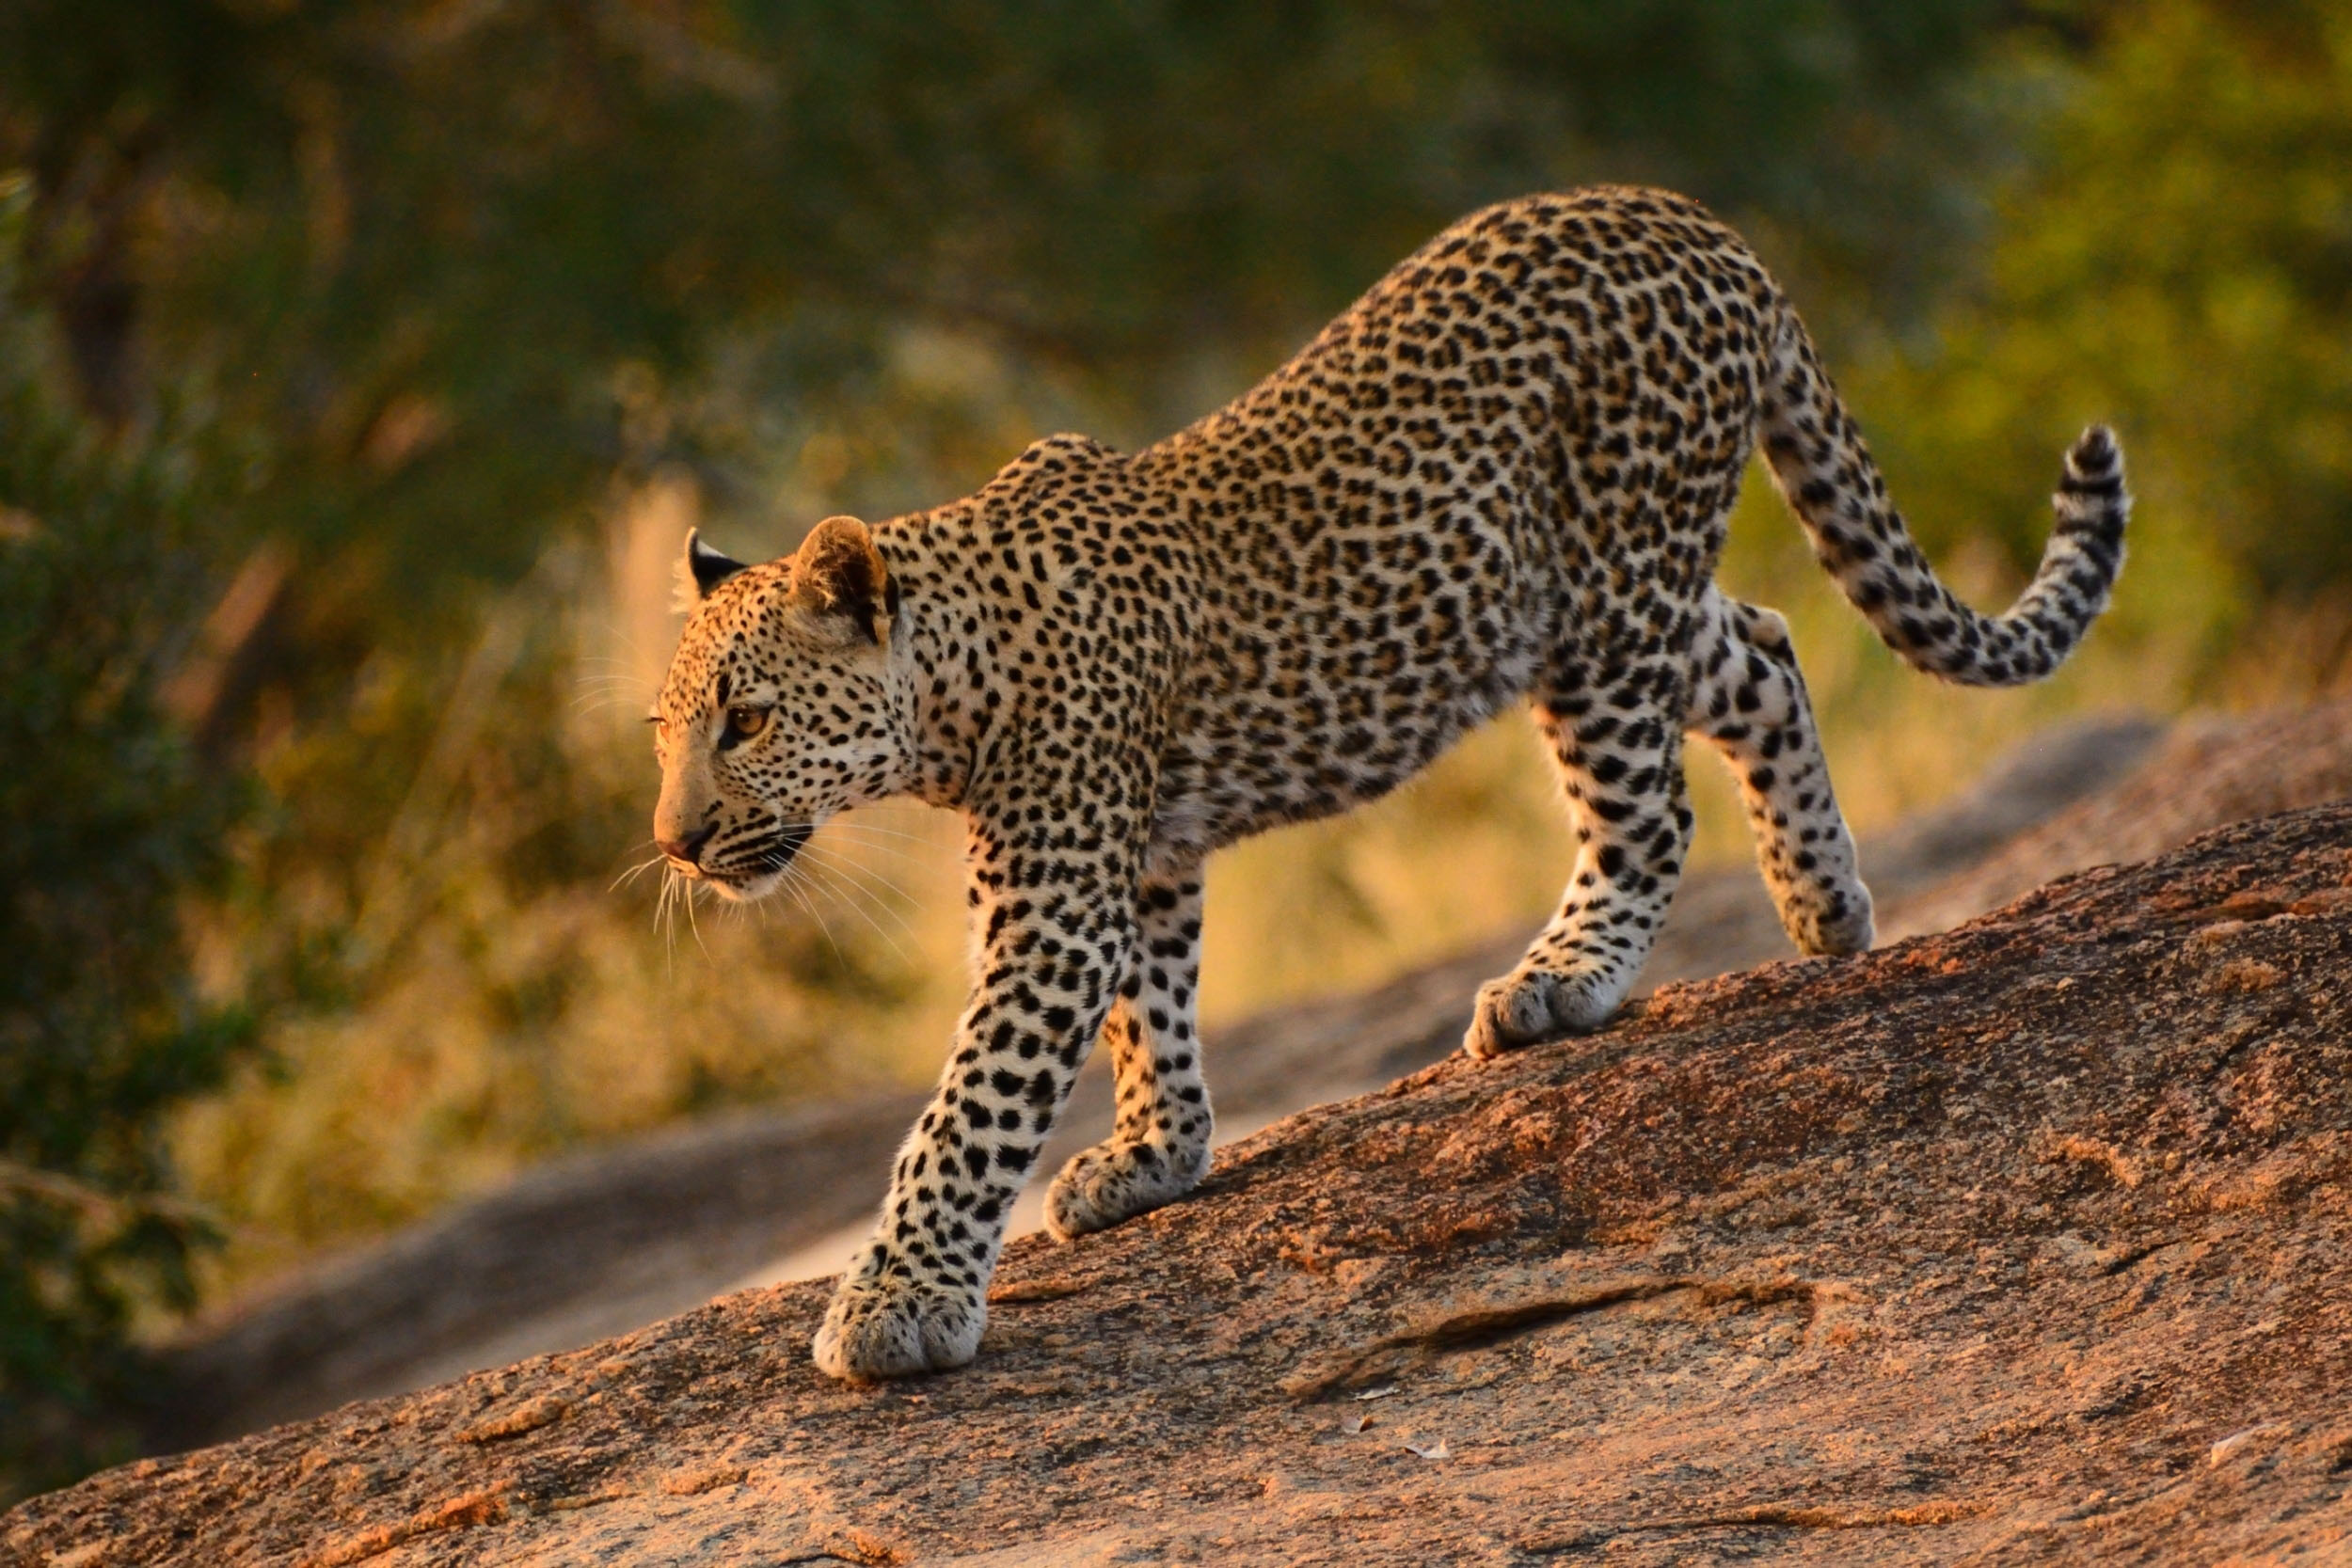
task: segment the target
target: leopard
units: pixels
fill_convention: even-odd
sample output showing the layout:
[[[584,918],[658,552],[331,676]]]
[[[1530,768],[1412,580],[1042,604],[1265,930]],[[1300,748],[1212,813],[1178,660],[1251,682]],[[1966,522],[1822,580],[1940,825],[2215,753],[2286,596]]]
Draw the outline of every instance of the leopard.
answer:
[[[2116,436],[2093,424],[2065,452],[2042,560],[2008,611],[1983,615],[1954,595],[1922,555],[1795,309],[1742,239],[1692,199],[1659,190],[1607,185],[1493,204],[1438,233],[1249,391],[1132,455],[1072,433],[1040,438],[966,499],[879,522],[826,517],[784,559],[750,565],[690,533],[677,568],[686,624],[652,715],[661,779],[654,837],[672,872],[733,901],[774,892],[811,834],[843,810],[899,796],[961,814],[974,976],[935,1094],[897,1153],[877,1223],[836,1283],[811,1348],[823,1373],[860,1383],[956,1368],[976,1358],[1010,1210],[1094,1046],[1108,1044],[1117,1107],[1109,1136],[1068,1159],[1046,1190],[1045,1228],[1065,1243],[1173,1202],[1204,1180],[1215,1126],[1199,1020],[1204,863],[1215,850],[1269,828],[1329,816],[1387,795],[1505,706],[1525,701],[1563,791],[1575,846],[1562,899],[1514,970],[1479,989],[1462,1049],[1476,1060],[1602,1028],[1625,1001],[1666,915],[1693,839],[1683,745],[1695,736],[1730,765],[1778,917],[1800,954],[1835,958],[1870,947],[1874,916],[1785,619],[1713,581],[1743,477],[1756,451],[1837,588],[1904,663],[1960,686],[2011,687],[2051,675],[2109,603],[2130,505]]]

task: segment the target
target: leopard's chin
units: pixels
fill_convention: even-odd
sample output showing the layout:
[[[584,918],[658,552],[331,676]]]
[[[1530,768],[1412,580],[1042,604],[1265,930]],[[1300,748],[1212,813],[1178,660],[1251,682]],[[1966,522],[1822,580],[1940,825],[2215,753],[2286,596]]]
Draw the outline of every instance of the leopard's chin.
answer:
[[[782,871],[767,871],[742,875],[723,875],[705,872],[700,879],[724,901],[742,903],[755,902],[771,895],[782,884],[784,879]]]

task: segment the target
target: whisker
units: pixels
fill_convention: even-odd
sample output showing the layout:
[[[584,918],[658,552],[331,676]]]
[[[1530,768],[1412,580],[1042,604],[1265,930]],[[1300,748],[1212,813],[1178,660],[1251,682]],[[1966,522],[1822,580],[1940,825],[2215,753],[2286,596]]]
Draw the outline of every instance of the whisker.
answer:
[[[840,902],[866,922],[892,950],[901,962],[912,963],[913,959],[900,943],[854,898],[843,897]],[[829,893],[837,893],[835,887],[829,881],[811,878],[816,886]]]
[[[813,837],[804,843],[800,852],[821,854],[835,862],[860,866],[878,876],[882,875],[880,868],[868,866],[858,856],[867,849],[880,849],[885,852],[902,854],[886,847],[857,844],[840,844],[830,841],[820,835]]]
[[[673,868],[665,875],[660,898],[656,904],[655,927],[665,935],[665,977],[674,983],[675,948],[675,918],[672,912],[675,891],[683,879]]]
[[[837,902],[846,904],[896,947],[896,939],[882,927],[869,909],[875,910],[910,941],[916,941],[915,934],[901,914],[878,895],[845,877],[839,870],[820,863],[810,867],[811,881]]]
[[[901,902],[914,903],[912,895],[876,869],[824,854],[820,849],[816,856],[818,864],[832,873],[843,877],[875,901],[900,927],[913,940],[914,932],[894,906],[866,885],[866,879],[876,882]]]
[[[652,858],[629,867],[622,872],[608,888],[609,893],[635,880],[654,865],[664,863],[667,856],[658,854]]]
[[[770,847],[740,860],[718,859],[712,868],[723,874],[784,871],[798,857],[810,857],[853,879],[879,883],[898,900],[913,903],[914,895],[880,868],[868,865],[838,847],[806,836],[787,848],[780,837],[769,841]]]
[[[848,959],[820,912],[808,898],[802,886],[802,876],[788,865],[785,870],[783,885],[816,923],[838,960],[846,967],[850,967]]]
[[[868,850],[892,855],[911,865],[929,868],[937,865],[938,857],[915,854],[902,847],[889,844],[869,842],[858,839],[853,835],[844,834],[849,843],[862,851]],[[829,836],[834,831],[829,826],[820,832]]]
[[[699,890],[697,883],[686,882],[684,901],[690,928],[696,946],[702,951],[706,960],[715,961],[700,934],[695,913],[696,895]]]
[[[585,618],[592,624],[601,622],[596,628],[621,646],[627,657],[610,655],[583,657],[615,663],[632,663],[644,660],[646,652],[638,638],[633,635],[618,615],[608,614],[600,618],[592,613]]]
[[[643,699],[631,694],[609,694],[588,693],[574,699],[572,705],[577,713],[598,713],[619,708],[636,708]]]
[[[870,820],[837,815],[825,824],[826,829],[860,832],[919,842],[938,847],[937,841],[932,835],[888,828]]]

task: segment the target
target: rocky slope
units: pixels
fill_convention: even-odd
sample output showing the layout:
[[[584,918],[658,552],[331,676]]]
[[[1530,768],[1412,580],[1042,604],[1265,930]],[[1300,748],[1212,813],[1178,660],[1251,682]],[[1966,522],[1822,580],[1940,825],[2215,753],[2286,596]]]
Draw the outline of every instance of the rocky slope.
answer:
[[[562,1161],[469,1204],[216,1309],[176,1347],[152,1423],[154,1450],[185,1448],[633,1329],[741,1286],[827,1275],[860,1239],[895,1147],[929,1095],[920,1091],[780,1113],[749,1113]],[[1880,903],[1883,937],[1947,929],[2063,871],[2149,857],[2222,823],[2352,794],[2352,703],[2188,721],[2169,735],[2146,718],[2106,715],[2030,736],[1951,800],[1864,843],[1863,864]],[[1527,932],[1515,927],[1488,943],[1363,993],[1283,1007],[1212,1031],[1213,1080],[1223,1135],[1245,1135],[1287,1113],[1379,1086],[1454,1050],[1479,982],[1515,963]],[[1687,879],[1643,985],[1709,976],[1788,955],[1789,950],[1752,867],[1703,871]],[[1044,1169],[1094,1139],[1109,1118],[1110,1085],[1101,1060],[1089,1065]],[[1037,1227],[1033,1203],[1014,1216],[1017,1229]]]
[[[2352,1553],[2352,803],[2231,826],[2147,864],[2078,875],[1966,927],[1850,960],[1789,963],[1662,990],[1605,1034],[1481,1066],[1447,1059],[1375,1095],[1303,1113],[1226,1151],[1195,1199],[1067,1248],[1032,1238],[1009,1249],[981,1363],[964,1372],[874,1389],[827,1383],[805,1354],[826,1291],[815,1282],[741,1293],[626,1338],[99,1477],[0,1519],[0,1564],[40,1564],[1114,1563],[1695,1562],[1759,1558],[1850,1562],[2194,1561]]]
[[[556,1163],[486,1196],[215,1310],[175,1348],[152,1425],[156,1451],[224,1439],[362,1398],[398,1392],[636,1328],[743,1286],[834,1273],[869,1221],[896,1147],[930,1096],[926,1089],[783,1113],[748,1113]],[[1366,1091],[1445,1055],[1459,1041],[1478,983],[1514,963],[1528,932],[1515,928],[1488,944],[1362,994],[1285,1007],[1211,1032],[1212,1079],[1221,1130],[1229,1139],[1307,1106]],[[1867,869],[1883,909],[1975,865],[2008,840],[2130,774],[2162,732],[2146,719],[2108,716],[2031,736],[1952,802],[1864,847]],[[1755,870],[1745,865],[1697,874],[1686,882],[1645,983],[1716,974],[1789,952]],[[1110,1119],[1110,1081],[1100,1054],[1083,1079],[1042,1169],[1099,1137]],[[1015,1215],[1017,1229],[1038,1228],[1033,1203]],[[2332,792],[2352,791],[2352,760]]]

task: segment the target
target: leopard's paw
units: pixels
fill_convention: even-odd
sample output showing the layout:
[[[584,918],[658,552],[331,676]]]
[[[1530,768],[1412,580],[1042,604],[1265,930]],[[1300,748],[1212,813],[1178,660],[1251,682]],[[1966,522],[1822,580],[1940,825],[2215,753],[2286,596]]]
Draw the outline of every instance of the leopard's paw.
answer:
[[[1818,902],[1819,906],[1789,910],[1785,918],[1792,942],[1807,956],[1846,956],[1867,951],[1874,939],[1874,912],[1871,895],[1864,885],[1855,879]]]
[[[1197,1185],[1209,1162],[1205,1138],[1196,1147],[1171,1150],[1152,1144],[1110,1140],[1072,1156],[1054,1180],[1045,1201],[1045,1223],[1050,1232],[1061,1242],[1107,1227],[1180,1197]]]
[[[1471,1057],[1485,1061],[1519,1047],[1598,1028],[1614,1013],[1626,988],[1624,983],[1596,971],[1557,972],[1523,966],[1511,974],[1486,983],[1479,991],[1473,1019],[1465,1037],[1463,1050]]]
[[[984,1295],[962,1293],[947,1287],[852,1276],[838,1287],[811,1347],[818,1369],[834,1377],[854,1382],[866,1382],[964,1366],[975,1358],[988,1319]]]

